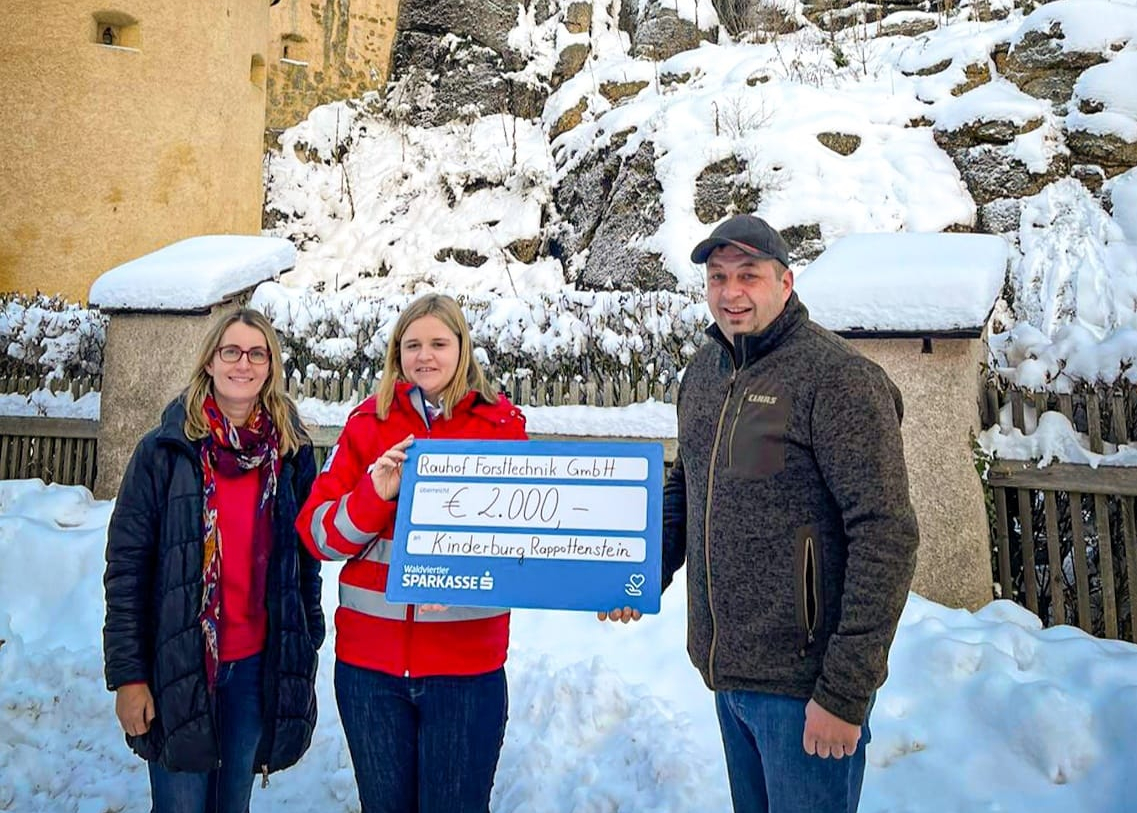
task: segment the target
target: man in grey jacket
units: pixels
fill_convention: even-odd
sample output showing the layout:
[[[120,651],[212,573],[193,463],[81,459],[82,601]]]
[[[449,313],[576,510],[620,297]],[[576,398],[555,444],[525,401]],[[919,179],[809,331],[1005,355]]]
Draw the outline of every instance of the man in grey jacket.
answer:
[[[887,656],[914,571],[918,532],[909,496],[900,429],[902,397],[883,370],[839,337],[812,322],[794,291],[787,249],[779,233],[761,219],[742,214],[723,223],[691,253],[692,262],[706,264],[708,305],[714,320],[705,343],[688,366],[678,397],[679,453],[664,490],[664,585],[687,562],[689,655],[715,696],[735,812],[853,813],[859,801],[871,703],[886,674]],[[626,609],[605,614],[614,621],[639,617]]]

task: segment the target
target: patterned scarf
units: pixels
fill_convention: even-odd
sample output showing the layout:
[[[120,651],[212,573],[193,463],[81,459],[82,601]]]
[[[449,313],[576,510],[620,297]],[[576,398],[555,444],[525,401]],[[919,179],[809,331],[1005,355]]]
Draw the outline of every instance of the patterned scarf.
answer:
[[[217,476],[234,477],[256,468],[260,473],[260,495],[257,505],[252,544],[254,565],[250,590],[250,602],[263,607],[269,555],[272,545],[272,516],[280,467],[279,434],[268,413],[258,405],[245,426],[233,426],[210,395],[205,400],[203,409],[210,431],[201,444],[201,459],[204,481],[203,519],[204,523],[203,587],[200,617],[205,643],[205,664],[209,691],[215,688],[220,664],[218,635],[221,615],[221,575],[223,544],[217,521]]]

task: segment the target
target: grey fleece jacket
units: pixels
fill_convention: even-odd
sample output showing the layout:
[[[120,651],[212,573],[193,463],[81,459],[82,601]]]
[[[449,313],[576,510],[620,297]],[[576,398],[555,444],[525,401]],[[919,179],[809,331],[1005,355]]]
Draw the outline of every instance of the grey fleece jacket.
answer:
[[[710,689],[752,690],[812,699],[849,723],[863,723],[869,700],[886,676],[887,656],[914,572],[918,532],[909,492],[900,431],[901,394],[880,367],[857,352],[849,343],[812,322],[795,292],[774,322],[761,333],[737,337],[733,348],[716,325],[688,367],[679,393],[679,455],[664,492],[664,586],[686,560],[688,584],[688,653]]]

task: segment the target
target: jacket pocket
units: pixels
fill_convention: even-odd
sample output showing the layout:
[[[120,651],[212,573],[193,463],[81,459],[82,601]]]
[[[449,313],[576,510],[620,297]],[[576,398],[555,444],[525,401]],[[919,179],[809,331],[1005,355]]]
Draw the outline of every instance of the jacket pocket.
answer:
[[[796,530],[794,548],[794,578],[795,616],[800,638],[801,655],[814,646],[824,625],[824,598],[822,594],[822,569],[820,541],[814,526],[804,526]]]
[[[760,479],[778,474],[785,469],[786,445],[785,437],[790,413],[789,397],[777,385],[755,382],[746,387],[741,394],[727,429],[728,470],[739,478]]]

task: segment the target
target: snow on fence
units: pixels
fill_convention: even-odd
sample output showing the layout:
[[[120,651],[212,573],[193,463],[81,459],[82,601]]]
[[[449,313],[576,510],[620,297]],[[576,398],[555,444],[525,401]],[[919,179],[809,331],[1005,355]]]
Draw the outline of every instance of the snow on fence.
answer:
[[[40,478],[45,482],[84,486],[94,491],[96,473],[96,452],[99,423],[95,420],[0,416],[0,479]],[[538,380],[525,376],[506,376],[501,387],[515,403],[524,406],[578,405],[623,406],[649,400],[673,403],[678,397],[678,382],[673,380],[666,384],[656,380],[632,380],[629,376],[601,375],[595,380]],[[360,401],[375,390],[376,380],[370,377],[355,378],[351,373],[341,377],[290,378],[287,389],[295,398],[314,398],[334,403]],[[17,393],[26,395],[41,389],[55,393],[69,391],[73,399],[101,388],[101,376],[74,379],[25,376],[0,377],[0,394]],[[313,437],[317,458],[320,463],[338,435],[340,427],[313,427]],[[671,448],[667,459],[673,459],[675,451]]]
[[[653,399],[660,402],[673,403],[677,400],[679,383],[674,377],[666,383],[655,379],[632,380],[629,376],[602,374],[584,382],[579,376],[568,379],[552,378],[537,379],[527,376],[507,375],[498,383],[511,400],[522,406],[577,405],[610,406],[624,406]],[[289,378],[287,389],[293,397],[312,397],[330,402],[360,401],[376,389],[377,379],[369,376],[357,377],[350,372],[343,376],[322,376],[303,379],[296,377]],[[0,376],[0,394],[18,393],[27,394],[43,389],[55,394],[69,391],[74,400],[87,393],[101,391],[101,376],[73,377]]]
[[[554,378],[535,379],[527,376],[504,376],[498,383],[507,396],[519,406],[556,406],[567,405],[624,406],[653,399],[658,402],[673,403],[677,400],[679,382],[673,379],[666,383],[657,380],[641,379],[634,381],[628,376],[602,374],[586,381],[578,377],[568,379]],[[293,398],[310,397],[331,402],[360,401],[376,389],[377,379],[370,377],[357,378],[350,373],[342,377],[290,378],[287,387]]]
[[[990,464],[987,477],[992,538],[993,568],[1002,597],[1015,600],[1040,616],[1046,625],[1074,624],[1095,635],[1137,641],[1137,622],[1133,601],[1137,594],[1137,468],[1054,462],[1040,469],[1036,461],[994,459]],[[1009,409],[1014,427],[1029,436],[1044,413],[1057,412],[1088,439],[1090,453],[1103,454],[1107,444],[1123,445],[1137,438],[1137,387],[1102,387],[1067,393],[1027,391],[994,380],[986,385],[982,407],[984,427],[996,425],[1000,411]]]

